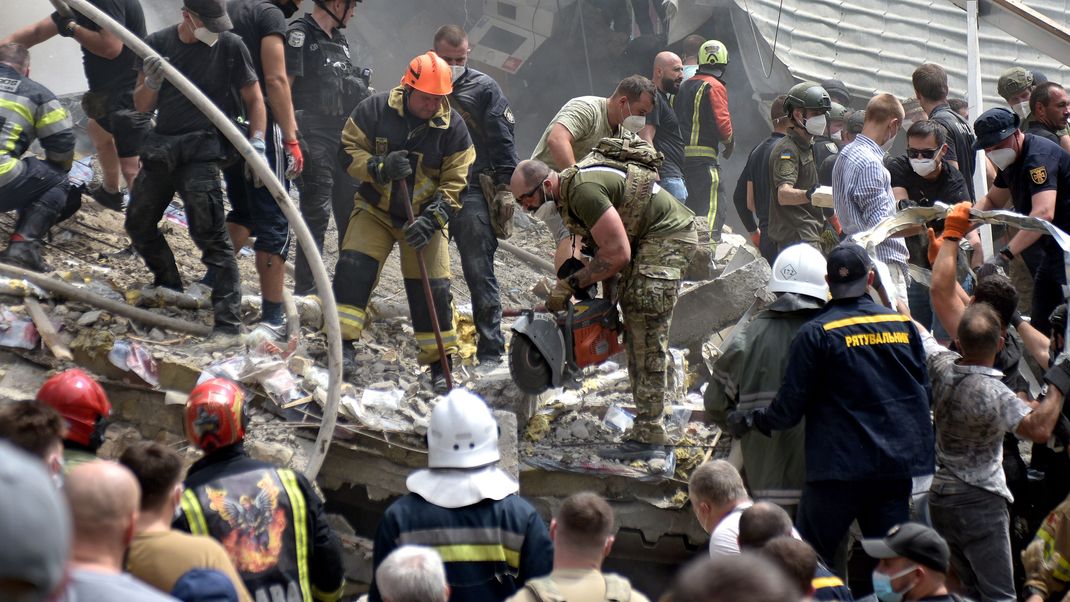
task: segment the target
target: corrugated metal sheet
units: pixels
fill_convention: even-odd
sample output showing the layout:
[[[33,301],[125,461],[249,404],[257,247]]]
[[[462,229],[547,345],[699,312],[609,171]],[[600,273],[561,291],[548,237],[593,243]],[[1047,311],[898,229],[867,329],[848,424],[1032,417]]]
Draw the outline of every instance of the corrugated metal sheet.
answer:
[[[833,77],[843,80],[854,95],[865,99],[878,90],[891,92],[901,97],[913,97],[911,75],[915,67],[924,62],[939,63],[948,71],[952,96],[964,97],[966,86],[966,24],[964,12],[946,0],[898,0],[889,2],[878,0],[727,0],[735,3],[733,21],[751,82],[758,93],[773,94],[784,91],[784,77],[788,72],[793,78],[817,80]],[[996,93],[996,83],[1000,73],[1013,65],[1043,72],[1053,81],[1070,84],[1070,68],[1016,40],[982,20],[980,26],[981,66],[986,107],[1005,104]],[[1026,4],[1058,22],[1070,22],[1070,0],[1032,0]],[[776,40],[775,60],[770,78],[765,77],[774,36]]]

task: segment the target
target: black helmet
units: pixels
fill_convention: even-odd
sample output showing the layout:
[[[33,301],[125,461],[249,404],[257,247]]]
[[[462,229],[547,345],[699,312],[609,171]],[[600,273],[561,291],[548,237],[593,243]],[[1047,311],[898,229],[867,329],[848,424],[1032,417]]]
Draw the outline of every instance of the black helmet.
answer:
[[[785,112],[789,114],[795,109],[820,110],[827,113],[831,108],[831,100],[827,91],[817,83],[810,81],[806,81],[792,87],[788,93],[785,102]]]

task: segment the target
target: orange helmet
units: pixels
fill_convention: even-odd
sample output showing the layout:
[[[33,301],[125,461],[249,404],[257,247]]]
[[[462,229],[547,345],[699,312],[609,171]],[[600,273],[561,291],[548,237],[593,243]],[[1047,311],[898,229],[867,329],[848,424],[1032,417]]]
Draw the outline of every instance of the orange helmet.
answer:
[[[445,96],[452,93],[452,73],[448,64],[433,51],[429,51],[412,59],[400,83],[425,93],[433,95]]]
[[[244,414],[243,410],[244,398],[243,392],[237,384],[225,378],[214,378],[198,385],[192,390],[186,404],[184,420],[187,436],[191,443],[207,453],[243,440],[245,433]]]
[[[63,416],[69,427],[66,439],[72,442],[95,449],[101,445],[107,424],[105,419],[110,415],[111,405],[101,385],[81,369],[70,369],[49,378],[38,391],[36,399],[52,407]]]

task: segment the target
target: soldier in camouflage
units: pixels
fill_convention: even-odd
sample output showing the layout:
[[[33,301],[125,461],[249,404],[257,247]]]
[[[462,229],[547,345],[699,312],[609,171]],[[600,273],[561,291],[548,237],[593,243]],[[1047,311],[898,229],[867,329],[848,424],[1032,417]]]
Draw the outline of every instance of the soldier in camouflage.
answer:
[[[624,436],[625,441],[654,445],[671,444],[663,422],[666,407],[668,335],[682,274],[698,247],[695,214],[654,183],[653,170],[637,162],[612,160],[596,152],[559,174],[537,159],[519,163],[510,184],[516,200],[530,212],[548,201],[554,203],[569,230],[595,250],[586,266],[556,283],[546,306],[552,311],[563,310],[574,293],[620,274],[619,300],[625,325],[629,376],[638,413],[633,427]],[[597,147],[609,142],[640,145],[654,152],[644,141],[606,138]]]

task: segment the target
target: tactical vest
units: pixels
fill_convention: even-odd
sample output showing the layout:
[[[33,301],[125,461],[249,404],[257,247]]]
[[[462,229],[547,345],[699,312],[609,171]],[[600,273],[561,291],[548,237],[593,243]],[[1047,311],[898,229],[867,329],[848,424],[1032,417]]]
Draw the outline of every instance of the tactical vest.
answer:
[[[571,187],[575,177],[581,170],[602,167],[617,170],[625,174],[625,195],[620,204],[614,206],[620,216],[630,241],[634,242],[644,222],[657,177],[657,172],[663,161],[663,155],[645,141],[635,136],[602,138],[590,153],[573,166],[562,171],[560,175],[560,192],[561,214],[566,227],[574,234],[593,242],[588,227],[575,218],[569,207]]]
[[[312,602],[311,585],[309,574],[309,539],[306,501],[293,470],[266,468],[222,477],[198,487],[184,490],[181,505],[192,534],[212,537],[221,543],[253,598],[259,602]]]
[[[293,21],[287,36],[287,44],[300,48],[304,56],[305,74],[294,83],[292,92],[294,109],[329,116],[347,116],[356,105],[368,95],[369,90],[361,72],[352,64],[350,50],[345,36],[337,30],[329,39],[309,16]]]
[[[532,593],[538,602],[568,602],[567,598],[559,591],[550,576],[532,579],[525,583],[525,588]],[[613,574],[603,574],[606,588],[605,602],[630,602],[632,589],[630,583],[626,578]]]

